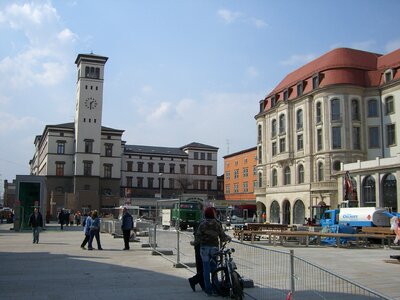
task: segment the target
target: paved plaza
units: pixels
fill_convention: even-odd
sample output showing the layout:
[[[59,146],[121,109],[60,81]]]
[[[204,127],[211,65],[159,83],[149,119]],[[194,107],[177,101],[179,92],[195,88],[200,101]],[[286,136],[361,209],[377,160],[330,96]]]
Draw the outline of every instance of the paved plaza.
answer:
[[[32,235],[30,231],[14,232],[9,224],[0,224],[0,299],[27,299],[31,300],[56,299],[186,299],[205,299],[206,295],[200,291],[193,293],[188,284],[187,278],[194,274],[185,268],[174,268],[171,262],[159,256],[152,255],[150,249],[141,247],[141,243],[131,243],[131,251],[122,251],[123,245],[122,239],[114,238],[109,234],[101,234],[103,251],[89,251],[79,248],[84,236],[81,227],[68,227],[62,231],[54,224],[40,234],[39,244],[32,244]],[[394,299],[400,299],[400,264],[384,262],[392,255],[400,252],[392,249],[346,249],[306,247],[297,247],[293,249],[297,255],[344,276]],[[252,289],[246,289],[250,294]]]

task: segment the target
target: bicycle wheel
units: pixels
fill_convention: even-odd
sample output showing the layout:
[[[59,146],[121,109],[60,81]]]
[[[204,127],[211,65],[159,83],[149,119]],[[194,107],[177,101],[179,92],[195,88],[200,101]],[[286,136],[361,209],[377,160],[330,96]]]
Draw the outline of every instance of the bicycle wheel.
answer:
[[[226,267],[218,267],[212,274],[212,285],[214,290],[220,295],[224,297],[229,296],[230,292],[230,284],[229,280],[228,271]]]
[[[243,292],[243,286],[242,281],[239,274],[235,271],[233,271],[232,274],[232,293],[231,298],[235,299],[236,300],[242,300],[244,295]]]

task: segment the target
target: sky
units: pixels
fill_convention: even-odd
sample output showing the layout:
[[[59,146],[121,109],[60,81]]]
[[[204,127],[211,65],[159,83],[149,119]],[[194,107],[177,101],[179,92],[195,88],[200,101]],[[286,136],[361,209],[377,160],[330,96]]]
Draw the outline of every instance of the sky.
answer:
[[[29,175],[29,161],[34,155],[34,137],[42,134],[46,125],[73,122],[76,99],[76,86],[77,70],[74,62],[78,54],[92,53],[109,57],[105,69],[102,126],[125,130],[123,137],[127,144],[176,147],[196,142],[218,147],[218,175],[223,174],[223,156],[256,146],[256,125],[254,117],[258,113],[259,102],[290,72],[335,48],[346,47],[384,54],[400,48],[400,0],[239,0],[235,1],[211,0],[114,0],[0,1],[0,180],[12,181],[16,175]]]

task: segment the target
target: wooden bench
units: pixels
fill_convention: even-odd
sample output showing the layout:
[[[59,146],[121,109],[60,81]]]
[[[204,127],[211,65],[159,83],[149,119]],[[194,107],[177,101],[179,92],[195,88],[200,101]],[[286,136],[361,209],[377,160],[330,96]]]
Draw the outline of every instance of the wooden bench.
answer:
[[[378,234],[395,235],[393,231],[393,230],[390,229],[390,227],[362,227],[362,230],[360,230],[364,233],[373,234]]]

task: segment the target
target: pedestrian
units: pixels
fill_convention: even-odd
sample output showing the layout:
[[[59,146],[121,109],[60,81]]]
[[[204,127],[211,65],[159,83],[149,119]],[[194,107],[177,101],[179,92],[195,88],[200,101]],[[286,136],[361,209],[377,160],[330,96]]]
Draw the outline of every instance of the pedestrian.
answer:
[[[43,218],[41,214],[38,210],[38,208],[34,208],[34,212],[30,215],[29,222],[29,226],[31,226],[33,234],[33,243],[34,243],[38,244],[39,240],[40,227],[41,228],[43,228]]]
[[[88,213],[90,214],[86,217],[85,222],[86,223],[82,226],[84,227],[83,231],[85,236],[83,242],[82,240],[81,247],[82,249],[86,249],[85,247],[88,242],[90,238],[90,227],[93,221],[91,217],[91,212]]]
[[[226,235],[222,227],[221,223],[216,220],[216,210],[211,207],[207,207],[204,212],[204,220],[200,224],[195,234],[195,244],[200,244],[200,252],[201,258],[203,262],[203,267],[204,289],[207,295],[210,296],[213,294],[211,282],[211,274],[216,268],[216,262],[212,259],[219,249],[220,242],[230,241],[232,239],[227,235]]]
[[[195,293],[195,287],[198,283],[201,287],[203,291],[204,289],[204,283],[203,266],[203,262],[200,253],[200,244],[196,244],[197,243],[193,242],[190,243],[194,246],[195,254],[196,274],[190,278],[188,279],[190,286]],[[197,229],[196,227],[194,230],[194,234],[196,233]]]
[[[123,250],[129,250],[130,248],[129,244],[131,233],[132,228],[133,230],[133,218],[131,214],[128,211],[126,207],[123,208],[122,222],[121,227],[123,234],[124,246]]]
[[[60,225],[61,230],[63,230],[63,227],[65,219],[65,215],[63,210],[62,208],[58,214],[58,221]]]
[[[70,214],[70,213],[67,209],[64,213],[64,217],[65,225],[68,226],[69,226]]]
[[[97,246],[98,250],[103,250],[101,246],[100,239],[100,219],[98,216],[98,211],[96,210],[94,210],[91,215],[92,221],[92,222],[89,228],[91,229],[89,230],[90,236],[88,244],[88,250],[92,250],[94,249],[92,246],[93,239],[96,238]],[[89,220],[86,220],[86,224],[88,221]]]

